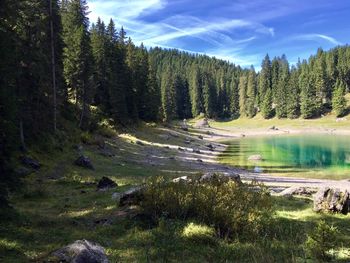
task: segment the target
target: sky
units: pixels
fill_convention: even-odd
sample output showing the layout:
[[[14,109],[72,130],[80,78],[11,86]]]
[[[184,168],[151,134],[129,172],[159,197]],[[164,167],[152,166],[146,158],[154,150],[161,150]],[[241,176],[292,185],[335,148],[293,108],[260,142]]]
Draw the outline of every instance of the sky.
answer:
[[[123,26],[136,45],[143,43],[146,47],[153,47],[174,48],[190,52],[204,54],[226,60],[243,67],[248,67],[252,65],[259,71],[262,59],[268,53],[271,58],[285,54],[292,65],[300,58],[306,59],[320,47],[326,50],[336,46],[350,43],[350,0],[192,0],[88,0],[90,22],[95,22],[99,16],[107,23],[112,17],[118,27]]]

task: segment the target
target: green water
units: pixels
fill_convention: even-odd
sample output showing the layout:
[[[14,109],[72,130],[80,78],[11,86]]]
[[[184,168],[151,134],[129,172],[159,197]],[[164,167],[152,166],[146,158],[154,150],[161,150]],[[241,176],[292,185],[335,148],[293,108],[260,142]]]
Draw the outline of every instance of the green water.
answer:
[[[288,176],[320,178],[339,179],[350,178],[350,136],[328,135],[289,135],[287,136],[259,137],[236,139],[229,142],[229,146],[226,152],[221,155],[221,162],[227,164],[257,172]],[[260,154],[264,160],[261,161],[248,161],[249,156]]]

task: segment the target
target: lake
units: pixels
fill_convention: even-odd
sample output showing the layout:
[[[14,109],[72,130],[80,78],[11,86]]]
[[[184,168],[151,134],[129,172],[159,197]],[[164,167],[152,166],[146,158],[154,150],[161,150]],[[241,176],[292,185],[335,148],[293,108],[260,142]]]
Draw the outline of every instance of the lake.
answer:
[[[350,136],[328,135],[280,135],[282,136],[256,137],[237,139],[228,142],[229,146],[227,150],[220,157],[220,161],[223,163],[257,172],[288,176],[320,178],[339,179],[350,178]],[[261,155],[262,161],[247,160],[251,155]]]

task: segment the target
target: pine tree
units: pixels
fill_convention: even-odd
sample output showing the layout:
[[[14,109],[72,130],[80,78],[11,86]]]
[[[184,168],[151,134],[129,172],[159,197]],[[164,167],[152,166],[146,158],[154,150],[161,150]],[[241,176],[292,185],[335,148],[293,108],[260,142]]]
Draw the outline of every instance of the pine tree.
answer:
[[[247,96],[247,78],[246,74],[244,74],[240,77],[239,82],[239,98],[240,116],[243,117],[244,117],[248,116],[246,108]]]
[[[335,85],[333,97],[332,102],[332,106],[333,110],[337,117],[341,117],[345,113],[346,109],[346,100],[344,96],[345,96],[345,86],[343,82],[339,80],[338,79]]]
[[[317,109],[319,113],[321,113],[323,109],[322,108],[323,104],[328,102],[327,99],[328,90],[332,88],[328,87],[326,71],[326,67],[322,49],[319,49],[314,64],[313,73],[315,77],[315,81],[314,84],[316,92],[315,100]]]
[[[175,80],[172,74],[171,73],[169,68],[167,68],[164,72],[162,77],[161,86],[161,100],[162,104],[163,120],[164,122],[168,122],[176,117],[177,108],[176,110],[176,97],[175,84]]]
[[[230,107],[231,117],[236,118],[239,116],[239,90],[237,78],[234,76],[231,81],[230,100]]]
[[[311,73],[307,64],[306,61],[304,61],[301,68],[301,73],[299,77],[299,86],[301,91],[300,98],[300,104],[301,116],[305,119],[311,118],[317,116],[319,108],[315,99],[316,97],[316,90],[314,84],[315,77],[313,73]]]
[[[273,99],[272,95],[272,91],[270,88],[266,90],[264,98],[262,102],[261,109],[261,111],[263,118],[268,119],[272,117],[273,117],[274,109],[273,111],[272,105]]]
[[[279,118],[285,118],[287,115],[287,97],[286,95],[288,90],[289,70],[289,64],[284,54],[281,59],[279,59],[279,67],[278,79],[276,89],[275,91],[276,115]]]
[[[259,105],[261,109],[262,107],[263,102],[265,104],[264,99],[265,101],[265,96],[268,89],[272,90],[272,75],[271,62],[269,57],[268,54],[267,54],[264,59],[261,66],[261,69],[259,77],[259,90],[258,94],[259,100]],[[272,104],[271,106],[268,107],[272,107]]]
[[[89,25],[89,21],[87,17],[88,12],[88,8],[86,0],[69,0],[62,2],[62,13],[63,35],[64,46],[63,53],[64,77],[69,90],[69,99],[80,105],[82,109],[79,122],[79,127],[86,127],[86,116],[88,113],[88,109],[87,105],[90,101],[91,94],[91,90],[93,86],[92,79],[92,58],[90,38],[88,29]]]
[[[108,86],[109,86],[107,74],[108,67],[107,62],[108,57],[107,56],[107,41],[108,41],[106,29],[103,21],[98,17],[97,23],[92,25],[91,34],[91,39],[92,53],[94,60],[94,69],[95,83],[96,89],[94,99],[95,104],[101,106],[105,111],[109,111],[109,93]]]
[[[129,80],[129,72],[126,63],[126,48],[124,42],[121,42],[116,31],[114,21],[111,19],[107,27],[107,32],[106,32],[108,40],[107,43],[107,57],[107,68],[108,90],[109,100],[108,104],[109,112],[116,123],[125,123],[128,118],[126,100],[126,93],[127,87]]]
[[[251,67],[250,72],[249,70],[247,85],[247,90],[246,109],[247,117],[251,118],[255,116],[256,112],[256,75],[255,71],[253,67]]]
[[[294,119],[299,117],[300,111],[300,99],[299,78],[299,70],[294,67],[292,67],[290,77],[288,82],[287,99],[287,117],[291,119]]]
[[[191,98],[192,112],[192,116],[195,117],[199,115],[199,114],[203,112],[202,91],[202,86],[200,73],[199,69],[197,65],[193,64],[191,68],[189,86]]]
[[[206,72],[203,76],[203,92],[204,108],[204,112],[208,118],[213,118],[215,114],[215,107],[216,97],[214,85],[211,76],[207,73]]]

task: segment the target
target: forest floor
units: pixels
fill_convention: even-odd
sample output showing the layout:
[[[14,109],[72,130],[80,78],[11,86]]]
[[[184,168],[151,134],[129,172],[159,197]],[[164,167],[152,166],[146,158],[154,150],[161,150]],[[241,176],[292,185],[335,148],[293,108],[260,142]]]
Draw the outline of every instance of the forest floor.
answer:
[[[334,251],[334,262],[348,262],[350,258],[350,239],[349,216],[313,213],[311,198],[289,198],[273,196],[276,212],[273,218],[276,220],[274,238],[267,243],[262,239],[255,242],[239,241],[230,241],[215,237],[210,239],[189,239],[182,234],[185,228],[193,222],[169,221],[163,226],[151,227],[144,222],[119,216],[117,202],[111,197],[114,192],[122,192],[133,186],[138,185],[153,176],[163,176],[172,178],[210,171],[216,172],[239,173],[244,181],[256,179],[279,191],[291,185],[304,185],[320,186],[326,183],[338,184],[338,181],[277,177],[252,173],[218,163],[218,157],[227,147],[219,140],[239,137],[242,132],[249,137],[247,130],[240,129],[237,133],[231,131],[237,127],[235,121],[228,124],[212,123],[212,129],[191,129],[187,131],[174,127],[169,128],[161,126],[145,125],[132,131],[109,138],[102,138],[106,145],[103,151],[98,147],[101,137],[83,145],[83,153],[92,160],[95,170],[88,170],[72,164],[78,156],[77,150],[70,146],[59,152],[51,153],[32,153],[43,165],[42,169],[24,178],[24,188],[11,196],[11,202],[16,211],[8,214],[8,220],[0,222],[0,262],[43,262],[51,252],[78,239],[85,239],[97,242],[104,246],[111,262],[307,262],[303,243],[308,233],[321,218],[340,229],[340,243]],[[104,176],[109,177],[118,184],[117,188],[101,192],[96,190],[96,182]],[[277,123],[260,125],[260,129],[268,129],[270,125],[285,127]],[[106,156],[106,151],[113,157]]]

